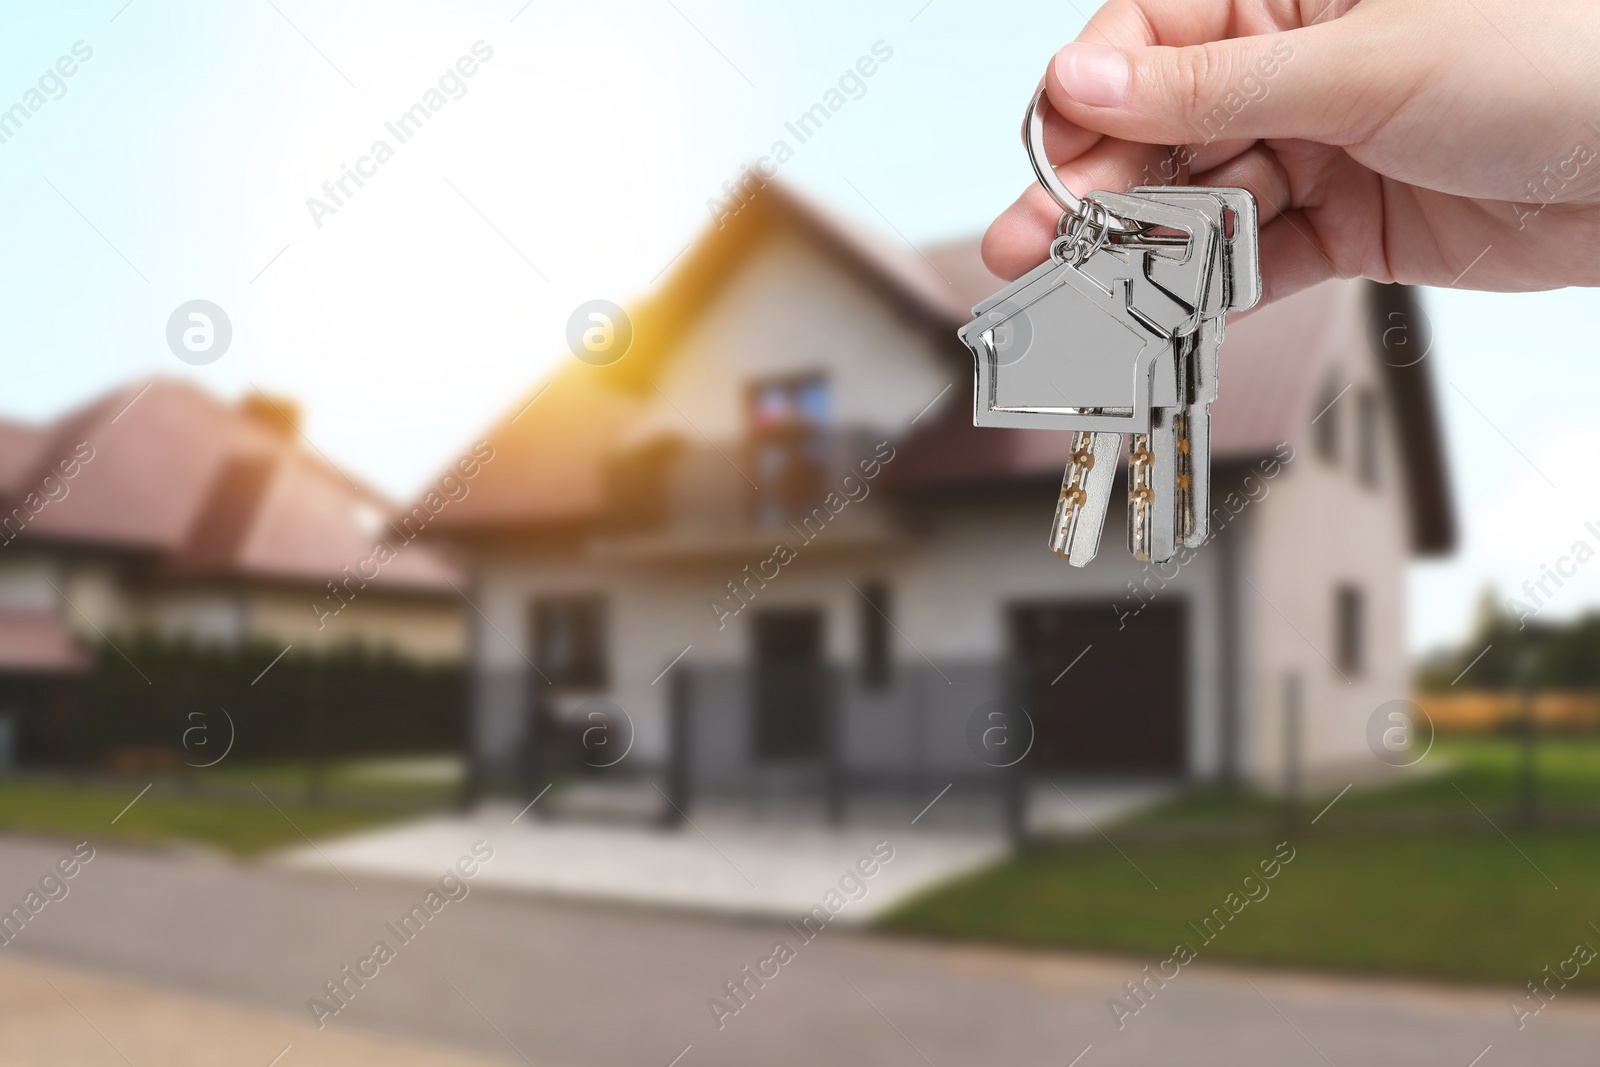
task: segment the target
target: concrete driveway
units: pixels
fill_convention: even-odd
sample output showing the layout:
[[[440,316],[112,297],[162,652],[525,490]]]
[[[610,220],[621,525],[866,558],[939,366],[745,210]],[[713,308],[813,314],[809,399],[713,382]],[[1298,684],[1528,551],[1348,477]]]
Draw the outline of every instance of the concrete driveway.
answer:
[[[789,919],[805,914],[832,888],[853,897],[837,914],[840,923],[863,923],[915,892],[999,859],[1008,849],[998,833],[925,832],[909,826],[828,828],[794,821],[765,822],[698,812],[690,822],[667,832],[635,822],[541,821],[513,806],[485,805],[466,817],[440,817],[294,850],[282,858],[292,868],[346,874],[358,885],[370,875],[417,879],[435,878],[480,839],[493,843],[495,859],[482,865],[476,881],[499,888],[594,902],[611,902]],[[854,870],[863,889],[838,883]],[[855,865],[865,857],[871,876],[861,876]]]
[[[538,806],[483,805],[467,816],[438,817],[293,850],[284,857],[286,864],[308,870],[342,872],[358,884],[364,875],[418,878],[435,877],[478,839],[493,841],[497,856],[478,876],[485,885],[594,902],[613,902],[791,919],[806,912],[864,856],[875,869],[860,895],[838,914],[839,923],[864,923],[920,891],[997,860],[1008,851],[1003,832],[970,812],[949,817],[962,800],[930,787],[927,803],[891,819],[884,811],[830,830],[813,817],[756,817],[733,806],[698,808],[690,820],[667,832],[639,819],[540,819]],[[1160,783],[1037,783],[1029,807],[1035,832],[1094,835],[1095,827],[1154,801],[1172,788]],[[642,810],[660,809],[660,795],[645,787]],[[875,848],[892,856],[888,862],[870,863]]]
[[[204,857],[118,851],[104,845],[64,900],[48,905],[3,952],[42,964],[65,965],[178,997],[197,997],[279,1020],[295,1050],[328,1048],[343,1037],[429,1042],[475,1055],[555,1067],[850,1064],[937,1067],[1025,1065],[1116,1067],[1162,1063],[1252,1067],[1311,1064],[1447,1067],[1592,1065],[1600,1038],[1600,1003],[1566,992],[1519,1033],[1505,1004],[1514,989],[1449,989],[1191,964],[1120,1031],[1106,1005],[1150,961],[950,946],[886,938],[831,924],[807,942],[777,919],[739,919],[529,898],[478,886],[442,910],[319,1031],[306,1001],[367,955],[391,925],[423,899],[425,885],[367,878],[354,888],[339,876],[234,864]],[[0,840],[0,901],[18,899],[66,846],[52,842]],[[765,961],[782,938],[794,953],[719,1026],[708,1003]],[[2,998],[14,1033],[62,1024],[63,1015],[34,1016],[15,992]],[[212,1061],[265,1065],[276,1050],[243,1038]],[[93,1020],[117,1044],[153,1018],[127,1013]],[[184,1041],[181,1019],[171,1019],[175,1040]]]

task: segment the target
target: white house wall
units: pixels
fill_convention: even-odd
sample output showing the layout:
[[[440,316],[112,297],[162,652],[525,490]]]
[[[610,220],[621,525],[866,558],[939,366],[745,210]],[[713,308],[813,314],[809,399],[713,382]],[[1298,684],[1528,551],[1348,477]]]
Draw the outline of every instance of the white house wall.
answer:
[[[913,418],[968,370],[952,364],[875,289],[864,284],[812,239],[780,231],[756,248],[681,341],[679,358],[667,360],[657,386],[665,396],[629,433],[637,441],[661,434],[726,441],[742,438],[747,426],[747,385],[757,379],[823,371],[829,377],[834,424],[845,429],[869,429],[903,441]],[[899,549],[843,556],[825,546],[826,531],[758,595],[757,608],[800,606],[823,609],[829,659],[838,664],[856,663],[861,597],[846,581],[883,580],[891,588],[893,659],[908,666],[930,660],[998,663],[1007,653],[1006,609],[1015,602],[1059,599],[1103,605],[1108,615],[1137,606],[1126,585],[1137,580],[1143,590],[1161,588],[1125,550],[1122,508],[1112,508],[1101,558],[1087,570],[1072,569],[1044,547],[1054,494],[1046,488],[1026,503],[959,503]],[[676,562],[657,568],[565,555],[511,553],[478,558],[474,599],[489,621],[474,620],[473,654],[487,683],[479,696],[480,748],[503,763],[520,736],[530,649],[529,607],[535,596],[602,594],[607,599],[611,685],[606,695],[634,719],[640,759],[661,759],[665,752],[668,682],[652,683],[671,659],[692,643],[685,664],[748,664],[752,658],[747,614],[733,619],[720,631],[708,602],[760,556],[692,566]],[[1205,550],[1155,595],[1187,603],[1187,766],[1194,775],[1213,775],[1220,765],[1217,698],[1219,633],[1216,554]],[[951,390],[927,416],[933,419],[961,390]],[[852,507],[881,507],[880,497]],[[1085,712],[1115,716],[1115,707]],[[1137,618],[1127,624],[1136,641]]]
[[[921,334],[909,328],[879,292],[861,283],[811,241],[781,232],[758,247],[680,342],[680,350],[693,356],[670,361],[657,385],[671,403],[658,402],[635,431],[642,437],[659,432],[724,440],[743,436],[747,420],[745,387],[751,380],[821,371],[828,375],[834,422],[899,435],[922,408],[954,380],[947,363],[936,357]]]
[[[55,612],[61,597],[51,583],[60,584],[60,573],[53,560],[45,554],[7,547],[6,555],[0,557],[0,610],[27,612]]]
[[[890,589],[891,647],[895,664],[999,662],[1007,653],[1007,610],[1013,603],[1057,600],[1103,606],[1108,618],[1132,605],[1125,583],[1144,580],[1145,572],[1123,549],[1119,511],[1111,518],[1102,557],[1083,571],[1052,557],[1044,542],[1051,500],[1047,491],[1034,500],[956,510],[895,551],[840,554],[828,549],[826,529],[755,596],[751,607],[719,625],[707,601],[725,591],[725,582],[739,576],[744,560],[666,570],[565,556],[541,561],[514,556],[482,559],[474,599],[491,623],[480,627],[474,644],[479,670],[505,678],[532,675],[524,656],[532,653],[529,604],[537,597],[600,593],[606,600],[611,686],[607,692],[570,695],[569,704],[594,695],[614,700],[634,719],[639,758],[659,761],[666,751],[667,681],[654,682],[664,667],[690,644],[685,666],[748,664],[752,658],[750,615],[765,608],[806,607],[823,612],[829,659],[837,664],[857,664],[862,602],[849,582],[885,581]],[[1214,774],[1219,762],[1217,688],[1218,639],[1215,554],[1203,552],[1166,585],[1153,595],[1161,602],[1183,601],[1188,605],[1186,685],[1190,771],[1200,775]],[[520,735],[519,710],[510,700],[486,719],[480,743],[490,756],[502,757]],[[1128,639],[1137,640],[1138,618],[1128,619]],[[1116,715],[1116,708],[1095,708],[1084,714]]]
[[[1297,452],[1260,510],[1257,549],[1247,555],[1249,576],[1261,593],[1243,589],[1253,661],[1248,667],[1247,757],[1256,777],[1271,786],[1283,782],[1286,762],[1285,710],[1287,678],[1300,677],[1304,765],[1310,773],[1375,766],[1364,735],[1368,718],[1383,702],[1408,696],[1410,689],[1405,640],[1405,573],[1410,554],[1406,496],[1393,410],[1365,332],[1370,312],[1358,289],[1350,297],[1363,305],[1341,316],[1331,380],[1334,390],[1353,386],[1322,418],[1340,419],[1340,460],[1333,466],[1316,454],[1310,422],[1326,399],[1310,404],[1295,443]],[[1334,666],[1337,655],[1335,588],[1344,581],[1364,590],[1366,669],[1346,679]],[[1381,397],[1379,485],[1372,489],[1359,481],[1356,464],[1356,397],[1366,388]]]

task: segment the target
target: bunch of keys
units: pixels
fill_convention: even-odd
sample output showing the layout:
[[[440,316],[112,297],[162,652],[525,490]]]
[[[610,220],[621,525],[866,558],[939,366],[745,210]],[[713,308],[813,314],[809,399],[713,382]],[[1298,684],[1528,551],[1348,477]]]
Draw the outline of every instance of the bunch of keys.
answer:
[[[1199,547],[1208,537],[1210,502],[1209,406],[1217,397],[1218,359],[1228,311],[1252,308],[1261,295],[1256,200],[1244,189],[1174,186],[1137,187],[1124,194],[1094,192],[1080,201],[1060,180],[1044,155],[1043,89],[1031,101],[1024,124],[1024,142],[1038,179],[1064,211],[1047,261],[973,309],[974,319],[958,332],[976,359],[975,426],[1074,430],[1073,442],[1049,539],[1052,552],[1081,568],[1096,556],[1124,437],[1131,437],[1128,470],[1129,548],[1139,561],[1166,562],[1182,547]]]

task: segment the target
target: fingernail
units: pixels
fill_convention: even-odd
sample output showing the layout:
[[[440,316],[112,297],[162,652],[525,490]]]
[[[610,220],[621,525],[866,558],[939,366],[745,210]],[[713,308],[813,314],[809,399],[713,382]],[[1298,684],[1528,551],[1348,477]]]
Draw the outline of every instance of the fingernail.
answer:
[[[1117,50],[1099,45],[1073,42],[1060,50],[1054,61],[1055,74],[1061,85],[1073,99],[1086,104],[1109,107],[1120,106],[1126,99],[1131,76],[1131,68],[1126,58]]]

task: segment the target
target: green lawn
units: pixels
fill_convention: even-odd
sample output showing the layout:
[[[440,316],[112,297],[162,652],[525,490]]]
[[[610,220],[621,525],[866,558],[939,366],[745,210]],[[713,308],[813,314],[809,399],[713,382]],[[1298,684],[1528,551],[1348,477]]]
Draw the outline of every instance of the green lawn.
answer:
[[[1439,739],[1424,768],[1436,760],[1449,764],[1449,770],[1392,790],[1350,795],[1350,811],[1423,810],[1450,812],[1460,810],[1463,792],[1486,811],[1511,810],[1516,803],[1522,747],[1513,739]],[[1600,739],[1548,737],[1538,741],[1535,759],[1536,778],[1541,802],[1557,812],[1564,810],[1600,813]]]
[[[1443,742],[1433,758],[1451,761],[1445,774],[1379,791],[1350,793],[1313,827],[1304,824],[1332,795],[1309,802],[1299,830],[1283,830],[1279,808],[1261,797],[1209,795],[1183,798],[1122,824],[1104,827],[1122,852],[1100,840],[1040,847],[912,900],[884,919],[885,929],[912,933],[1124,952],[1151,963],[1166,959],[1182,941],[1207,958],[1514,983],[1519,986],[1569,957],[1580,940],[1600,948],[1600,827],[1532,829],[1516,824],[1511,813],[1517,794],[1515,747],[1507,742]],[[1552,811],[1591,813],[1600,807],[1600,743],[1549,740],[1541,756],[1542,793]],[[1242,904],[1241,882],[1287,838],[1296,853],[1257,901]],[[1230,917],[1209,942],[1197,928],[1217,907]],[[1236,830],[1231,836],[1183,836],[1200,822]],[[1599,959],[1584,969],[1574,984],[1600,990]],[[1484,811],[1475,812],[1456,785]]]
[[[292,765],[242,766],[189,777],[167,774],[91,778],[81,782],[58,778],[14,778],[0,781],[0,830],[145,844],[182,843],[214,847],[236,854],[249,854],[347,833],[444,808],[455,795],[448,783],[377,780],[360,765],[332,765],[324,776],[324,802],[311,804],[306,767]],[[150,792],[138,794],[154,778]]]

